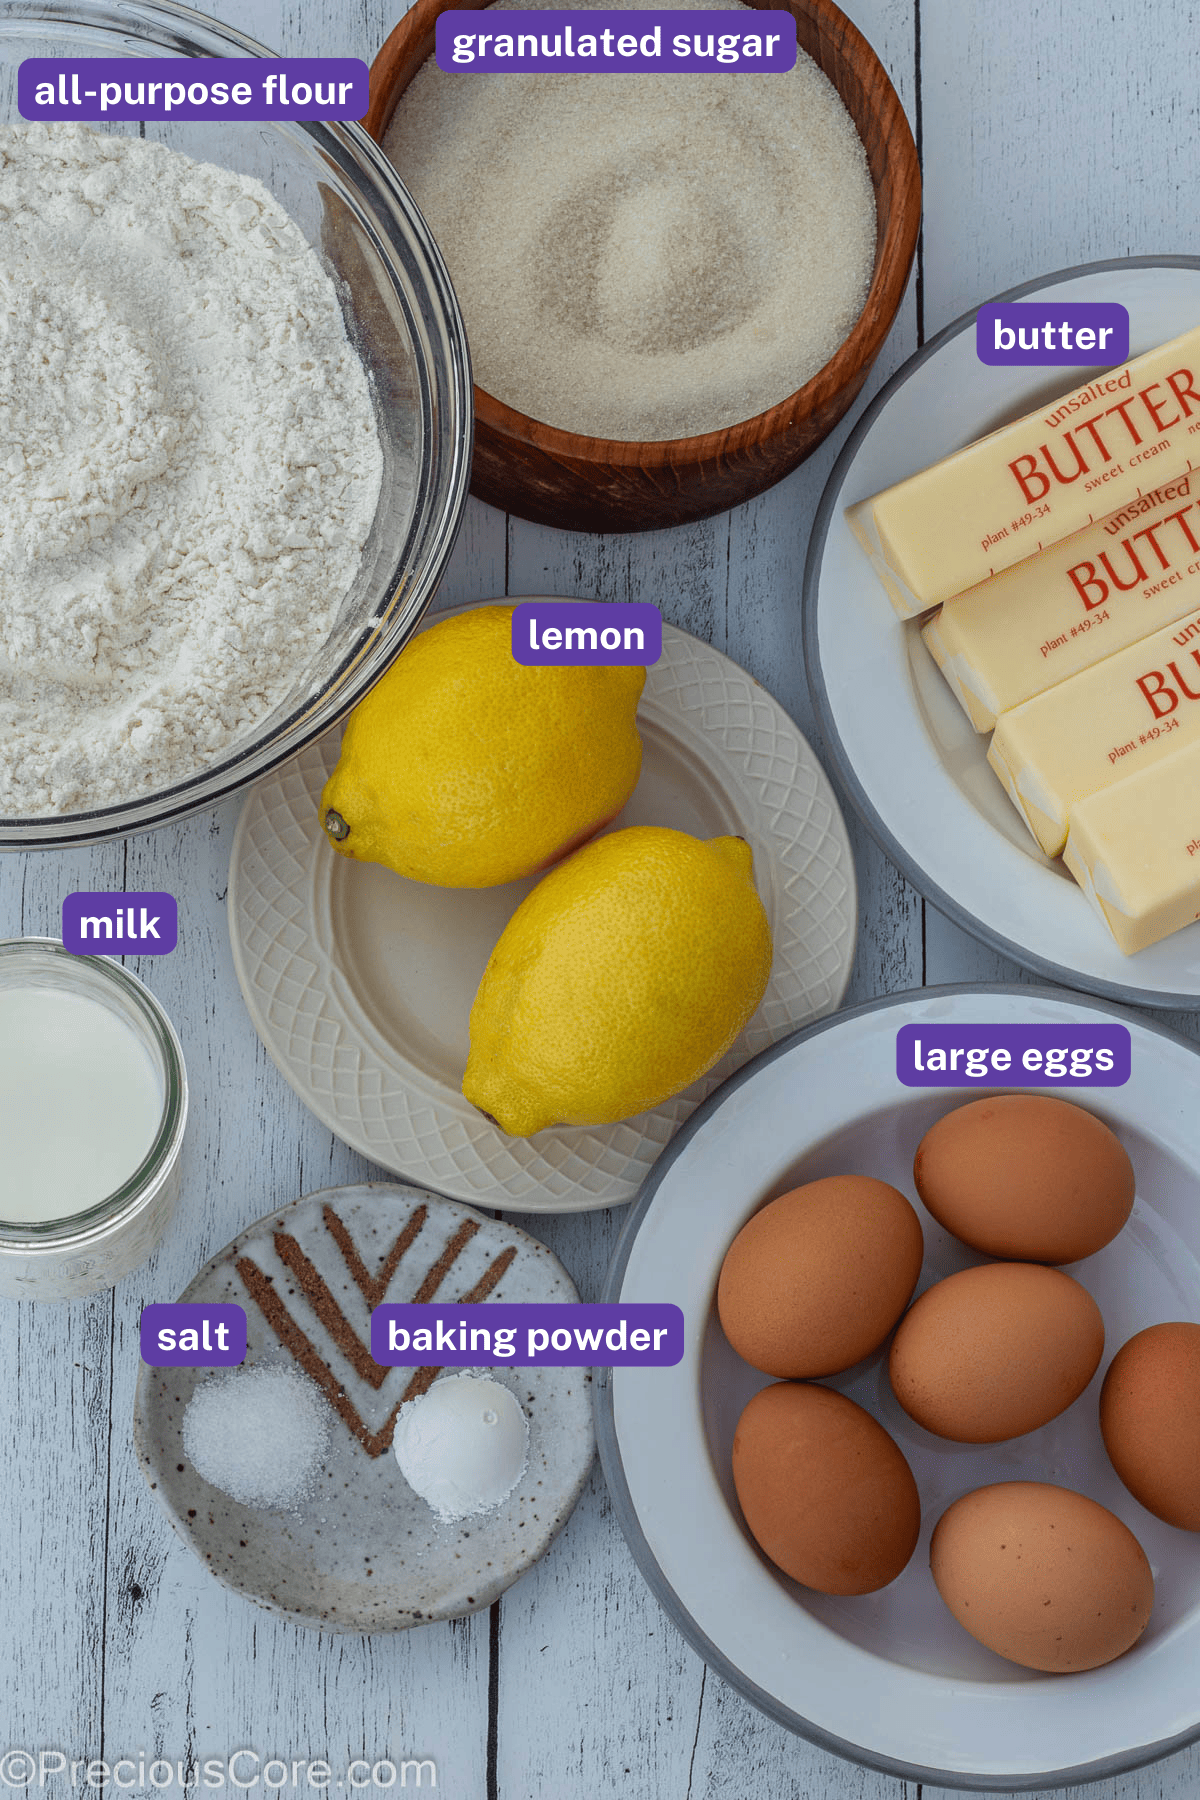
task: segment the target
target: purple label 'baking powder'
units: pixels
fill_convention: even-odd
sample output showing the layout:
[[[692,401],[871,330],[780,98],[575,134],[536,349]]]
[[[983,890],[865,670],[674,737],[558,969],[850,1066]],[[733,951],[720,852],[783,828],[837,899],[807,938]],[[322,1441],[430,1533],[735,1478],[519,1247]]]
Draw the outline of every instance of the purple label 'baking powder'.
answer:
[[[67,896],[62,903],[62,939],[65,949],[75,954],[166,954],[175,949],[178,941],[178,914],[176,898],[166,892],[109,893],[79,892]]]
[[[142,1360],[154,1367],[218,1367],[239,1365],[244,1361],[247,1345],[247,1323],[244,1308],[234,1303],[187,1303],[152,1303],[142,1309],[140,1324],[140,1347]]]
[[[589,603],[535,600],[521,603],[514,608],[511,627],[511,647],[514,660],[524,665],[585,666],[599,665],[622,666],[654,664],[661,658],[662,622],[658,609],[649,603]]]
[[[684,1352],[684,1318],[680,1308],[672,1303],[596,1304],[549,1303],[527,1304],[488,1303],[484,1304],[381,1304],[371,1314],[371,1357],[382,1366],[519,1367],[662,1367],[678,1365]]]
[[[27,121],[209,121],[360,120],[369,107],[369,70],[364,60],[351,58],[147,58],[135,57],[27,58],[18,69],[18,112]]]
[[[449,10],[436,23],[436,61],[441,70],[506,73],[670,72],[785,72],[795,67],[797,51],[796,19],[783,10],[695,11],[552,10],[534,11]]]
[[[991,303],[980,308],[976,317],[976,348],[979,361],[992,366],[1113,365],[1125,362],[1129,355],[1129,314],[1121,303],[1041,301],[1037,302]]]
[[[1056,1025],[1031,1023],[1027,1025],[939,1024],[906,1024],[896,1032],[896,1073],[901,1084],[911,1087],[1113,1087],[1127,1084],[1131,1071],[1131,1037],[1127,1027],[1111,1023]]]

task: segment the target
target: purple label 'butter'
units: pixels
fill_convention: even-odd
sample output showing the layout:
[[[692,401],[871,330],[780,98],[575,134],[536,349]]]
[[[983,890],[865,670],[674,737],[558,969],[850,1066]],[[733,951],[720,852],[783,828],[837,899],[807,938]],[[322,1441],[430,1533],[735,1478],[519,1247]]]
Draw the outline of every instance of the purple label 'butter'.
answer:
[[[140,1349],[143,1362],[156,1367],[212,1367],[240,1365],[244,1361],[247,1345],[247,1324],[245,1310],[237,1303],[195,1303],[178,1302],[149,1304],[142,1309],[140,1324]]]
[[[899,1081],[907,1087],[1113,1087],[1127,1084],[1131,1071],[1131,1039],[1128,1027],[1108,1022],[1092,1024],[906,1024],[896,1032],[896,1070]]]
[[[164,892],[111,893],[79,892],[65,897],[62,908],[62,938],[65,949],[75,954],[166,954],[175,949],[178,941],[178,914],[176,898]]]
[[[1125,362],[1129,355],[1129,314],[1120,303],[1092,302],[1044,302],[991,303],[980,308],[976,317],[976,350],[979,361],[994,366],[1113,365]]]
[[[630,666],[655,664],[662,654],[662,620],[657,607],[647,603],[591,603],[533,600],[515,606],[510,630],[513,660],[528,666]]]

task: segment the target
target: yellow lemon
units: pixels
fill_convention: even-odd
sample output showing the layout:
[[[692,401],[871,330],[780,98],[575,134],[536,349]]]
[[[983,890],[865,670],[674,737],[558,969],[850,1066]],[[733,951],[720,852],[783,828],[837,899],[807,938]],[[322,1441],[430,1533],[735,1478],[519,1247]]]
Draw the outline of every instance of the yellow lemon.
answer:
[[[708,1071],[732,1045],[763,998],[773,956],[769,924],[753,880],[751,849],[740,837],[703,840],[667,828],[639,827],[618,831],[586,846],[545,877],[515,912],[487,964],[472,1010],[464,1095],[512,1136],[527,1136],[553,1124],[612,1123],[660,1104]]]
[[[634,717],[646,674],[642,667],[528,667],[511,657],[511,605],[481,607],[443,621],[415,638],[355,710],[344,731],[340,758],[320,797],[320,817],[336,850],[350,858],[383,864],[412,879],[444,887],[485,887],[516,880],[549,866],[614,818],[632,793],[640,770],[642,748]]]

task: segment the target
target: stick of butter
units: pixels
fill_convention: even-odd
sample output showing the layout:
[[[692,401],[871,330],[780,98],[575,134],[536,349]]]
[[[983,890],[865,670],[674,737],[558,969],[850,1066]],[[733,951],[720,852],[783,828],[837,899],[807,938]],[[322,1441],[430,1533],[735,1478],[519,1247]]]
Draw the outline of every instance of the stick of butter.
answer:
[[[1193,743],[1074,806],[1063,860],[1109,928],[1122,952],[1131,955],[1200,918],[1200,743]]]
[[[1165,469],[1177,474],[1200,465],[1200,395],[1193,370],[1200,370],[1200,327],[1145,353],[847,510],[847,521],[870,556],[901,617],[911,617],[975,585],[1143,495]]]
[[[977,732],[991,731],[998,715],[1187,614],[1200,603],[1200,476],[1184,474],[1038,555],[949,600],[922,628],[923,639]]]
[[[1128,774],[1160,761],[1174,749],[1200,740],[1200,612],[1195,612],[998,717],[987,758],[1046,854],[1060,854],[1067,838],[1068,815],[1076,803],[1113,785]]]

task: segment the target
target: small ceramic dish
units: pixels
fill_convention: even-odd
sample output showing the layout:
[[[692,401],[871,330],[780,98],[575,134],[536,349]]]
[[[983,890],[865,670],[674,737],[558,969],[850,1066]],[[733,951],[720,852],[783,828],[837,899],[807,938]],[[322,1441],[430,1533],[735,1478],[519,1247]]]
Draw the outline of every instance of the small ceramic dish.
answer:
[[[525,1412],[530,1431],[526,1471],[513,1492],[493,1511],[444,1524],[405,1481],[390,1450],[397,1408],[426,1389],[437,1371],[379,1367],[370,1357],[370,1311],[382,1302],[576,1303],[579,1296],[565,1271],[545,1246],[506,1223],[408,1186],[367,1184],[314,1193],[251,1225],[211,1260],[178,1298],[182,1302],[238,1303],[247,1313],[248,1345],[243,1368],[295,1362],[316,1384],[333,1411],[328,1449],[311,1494],[292,1510],[254,1508],[236,1502],[198,1476],[183,1448],[183,1416],[195,1387],[215,1374],[207,1369],[141,1367],[135,1397],[134,1438],[139,1467],[178,1534],[225,1585],[298,1624],[350,1633],[392,1631],[467,1614],[487,1607],[544,1553],[573,1510],[594,1458],[589,1370],[567,1368],[488,1370],[513,1392]]]
[[[597,1424],[600,1453],[618,1520],[649,1583],[675,1623],[707,1663],[774,1718],[823,1747],[916,1784],[990,1790],[1072,1787],[1138,1766],[1200,1737],[1196,1660],[1200,1631],[1200,1537],[1158,1521],[1122,1486],[1103,1449],[1097,1412],[1098,1389],[1115,1351],[1141,1328],[1169,1319],[1200,1319],[1200,1141],[1197,1136],[1198,1047],[1140,1017],[1058,989],[999,987],[925,989],[840,1013],[764,1053],[713,1096],[661,1156],[622,1232],[603,1296],[606,1302],[673,1301],[683,1307],[687,1342],[683,1362],[669,1370],[618,1369],[598,1375]],[[951,1237],[922,1207],[911,1180],[915,1148],[934,1120],[976,1096],[968,1089],[903,1088],[896,1078],[896,1034],[903,1025],[1084,1026],[1117,1021],[1131,1031],[1132,1073],[1126,1085],[1070,1094],[1115,1130],[1133,1161],[1138,1188],[1132,1217],[1114,1241],[1069,1269],[1097,1300],[1106,1326],[1105,1356],[1089,1387],[1063,1415],[1024,1437],[991,1445],[955,1444],[924,1431],[901,1410],[887,1379],[886,1348],[828,1382],[874,1414],[899,1444],[918,1482],[922,1533],[908,1566],[887,1588],[854,1599],[823,1596],[792,1582],[762,1556],[743,1524],[731,1477],[731,1441],[743,1406],[768,1380],[736,1356],[721,1331],[714,1302],[719,1269],[735,1233],[764,1202],[802,1183],[839,1173],[869,1174],[897,1185],[917,1207],[926,1243],[919,1293],[936,1279],[985,1260]],[[1144,1637],[1122,1658],[1084,1674],[1037,1675],[1001,1658],[968,1636],[941,1601],[928,1570],[930,1533],[948,1504],[979,1485],[1013,1480],[1047,1481],[1086,1493],[1123,1519],[1143,1545],[1156,1577],[1156,1605]]]
[[[799,48],[813,58],[839,91],[863,141],[875,190],[878,234],[873,279],[857,325],[827,364],[802,388],[766,411],[726,429],[697,436],[651,442],[605,440],[557,429],[505,405],[476,384],[472,493],[496,507],[550,526],[596,531],[636,531],[677,525],[724,511],[773,486],[808,456],[842,418],[860,391],[895,318],[909,275],[919,230],[921,182],[914,141],[895,91],[872,47],[832,0],[778,0],[796,17]],[[434,49],[436,21],[456,0],[417,0],[388,36],[371,69],[371,105],[363,125],[381,142],[400,97]]]
[[[229,878],[230,935],[239,983],[254,1025],[276,1064],[304,1102],[332,1131],[379,1165],[486,1208],[571,1212],[630,1200],[660,1150],[701,1098],[760,1048],[838,1005],[849,978],[857,924],[853,865],[844,826],[825,775],[806,741],[777,703],[736,664],[677,628],[663,624],[663,656],[649,670],[637,717],[645,748],[638,788],[612,826],[666,825],[703,837],[741,834],[753,849],[755,878],[772,926],[775,955],[765,999],[732,1050],[708,1076],[653,1111],[610,1126],[553,1128],[528,1139],[510,1138],[466,1101],[459,1089],[467,1055],[469,1010],[488,958],[507,921],[537,878],[483,890],[448,890],[405,880],[383,867],[334,855],[319,822],[318,798],[339,750],[330,736],[257,788],[247,800],[234,841]]]
[[[1044,857],[987,761],[988,737],[974,731],[927,650],[916,621],[901,622],[845,520],[844,509],[1088,379],[1085,370],[983,365],[975,353],[974,311],[955,321],[904,365],[871,404],[851,433],[827,484],[812,533],[804,584],[804,656],[826,751],[845,790],[877,840],[917,888],[963,929],[1047,979],[1144,1006],[1193,1008],[1200,997],[1200,922],[1130,957],[1123,954],[1061,862]],[[997,296],[1001,301],[1119,301],[1130,311],[1131,352],[1136,355],[1193,327],[1200,312],[1200,259],[1179,257],[1124,259],[1060,272]]]
[[[384,480],[357,574],[330,634],[292,657],[287,696],[247,734],[222,750],[219,760],[168,787],[106,805],[58,815],[0,819],[0,849],[62,849],[148,830],[208,808],[286,761],[350,712],[406,644],[442,577],[466,506],[472,432],[470,369],[463,323],[440,257],[423,220],[388,162],[357,123],[248,119],[172,127],[173,144],[184,130],[188,153],[264,183],[331,268],[347,331],[369,378],[384,459]],[[17,0],[0,6],[0,126],[18,122],[16,68],[33,58],[119,59],[179,57],[181,74],[191,58],[268,58],[275,53],[216,19],[170,0]],[[18,409],[6,431],[20,435],[29,423]],[[88,129],[126,131],[97,120]]]

